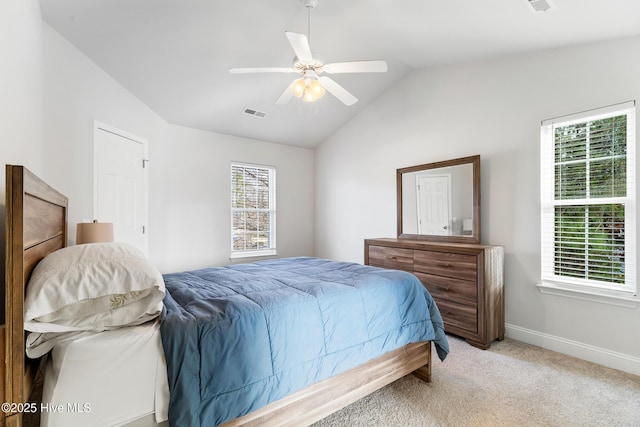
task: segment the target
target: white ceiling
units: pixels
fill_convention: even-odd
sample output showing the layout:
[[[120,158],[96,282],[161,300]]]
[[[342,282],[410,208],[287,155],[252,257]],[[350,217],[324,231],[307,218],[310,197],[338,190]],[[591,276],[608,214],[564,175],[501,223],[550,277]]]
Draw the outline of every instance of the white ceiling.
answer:
[[[534,13],[527,0],[323,0],[311,13],[311,50],[329,62],[384,58],[389,65],[388,73],[331,75],[334,79],[358,98],[359,102],[349,108],[328,94],[316,103],[305,103],[295,98],[287,105],[274,105],[275,101],[294,78],[294,74],[230,75],[228,68],[263,66],[290,67],[294,55],[283,32],[307,33],[307,11],[302,0],[40,0],[43,19],[158,114],[170,123],[228,134],[293,145],[312,147],[323,141],[411,70],[640,34],[640,2],[636,0],[551,0],[556,7],[544,13]],[[242,114],[245,107],[267,112],[265,119]]]

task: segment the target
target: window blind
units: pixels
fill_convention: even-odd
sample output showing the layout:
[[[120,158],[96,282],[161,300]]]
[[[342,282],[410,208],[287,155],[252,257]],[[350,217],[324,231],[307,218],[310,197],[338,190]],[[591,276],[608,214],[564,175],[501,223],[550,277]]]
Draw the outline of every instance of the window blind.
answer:
[[[266,251],[275,250],[275,168],[269,167],[234,163],[231,167],[231,211],[232,223],[231,230],[232,234],[231,247],[232,253],[251,252],[254,256],[256,251]]]
[[[617,291],[636,293],[635,268],[635,109],[633,103],[628,103],[543,122],[541,133],[542,269],[543,280],[568,283],[581,286],[606,288]]]

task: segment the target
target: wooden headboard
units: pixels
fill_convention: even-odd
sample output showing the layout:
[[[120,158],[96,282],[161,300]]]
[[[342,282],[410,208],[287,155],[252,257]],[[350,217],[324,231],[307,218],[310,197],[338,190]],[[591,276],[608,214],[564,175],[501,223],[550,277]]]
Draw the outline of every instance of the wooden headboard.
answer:
[[[5,275],[5,323],[3,332],[4,344],[2,349],[5,353],[3,402],[24,403],[29,397],[39,362],[27,359],[25,355],[24,302],[26,287],[31,273],[37,263],[48,254],[67,245],[67,213],[68,199],[22,166],[6,165],[6,252]],[[22,426],[22,413],[3,414],[0,421],[1,425],[14,426]]]

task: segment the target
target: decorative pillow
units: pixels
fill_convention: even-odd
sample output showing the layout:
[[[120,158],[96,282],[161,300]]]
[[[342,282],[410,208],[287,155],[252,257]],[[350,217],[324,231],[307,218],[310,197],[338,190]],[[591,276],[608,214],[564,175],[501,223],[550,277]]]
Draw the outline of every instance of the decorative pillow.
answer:
[[[74,331],[101,331],[118,327],[138,324],[158,316],[162,310],[162,302],[165,292],[164,280],[161,274],[148,260],[141,251],[130,245],[122,243],[98,243],[72,246],[51,253],[37,264],[29,281],[25,302],[25,330],[42,333],[56,333]]]

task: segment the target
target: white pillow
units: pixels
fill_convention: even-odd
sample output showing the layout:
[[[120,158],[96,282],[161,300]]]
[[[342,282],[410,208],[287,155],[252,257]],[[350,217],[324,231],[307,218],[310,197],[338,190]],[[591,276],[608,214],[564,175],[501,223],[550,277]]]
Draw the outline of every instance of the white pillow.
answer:
[[[165,292],[164,280],[161,274],[147,259],[142,252],[130,245],[122,243],[102,243],[71,246],[51,253],[37,264],[29,281],[25,302],[25,330],[42,333],[78,331],[101,331],[143,322],[159,315],[162,309],[162,302]]]

